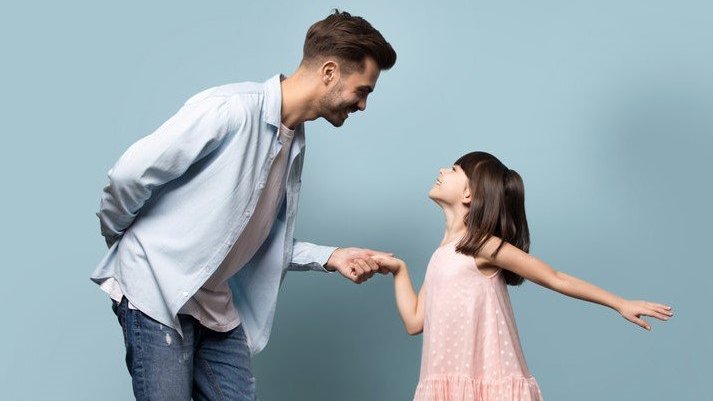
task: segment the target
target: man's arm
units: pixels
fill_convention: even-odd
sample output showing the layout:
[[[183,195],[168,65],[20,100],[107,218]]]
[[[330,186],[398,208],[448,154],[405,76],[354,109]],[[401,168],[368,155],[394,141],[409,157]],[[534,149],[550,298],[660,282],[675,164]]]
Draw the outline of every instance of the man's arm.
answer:
[[[293,249],[292,258],[287,270],[292,271],[305,271],[334,272],[334,268],[330,269],[326,267],[328,261],[331,256],[338,247],[322,246],[306,242],[302,242],[297,240],[293,240]]]
[[[356,248],[338,248],[327,246],[322,246],[300,241],[294,240],[293,245],[293,253],[291,262],[287,269],[291,271],[306,271],[311,270],[325,272],[330,272],[337,271],[346,278],[354,282],[359,284],[365,281],[378,271],[385,274],[388,272],[384,269],[380,269],[378,265],[370,256],[377,255],[392,255],[388,253],[368,249]]]
[[[128,148],[108,173],[109,183],[103,190],[98,215],[100,221],[101,233],[110,248],[133,222],[141,209],[156,188],[182,175],[194,163],[207,155],[218,147],[234,123],[230,121],[233,117],[229,112],[226,98],[210,97],[187,103],[172,117],[151,134],[141,139]]]

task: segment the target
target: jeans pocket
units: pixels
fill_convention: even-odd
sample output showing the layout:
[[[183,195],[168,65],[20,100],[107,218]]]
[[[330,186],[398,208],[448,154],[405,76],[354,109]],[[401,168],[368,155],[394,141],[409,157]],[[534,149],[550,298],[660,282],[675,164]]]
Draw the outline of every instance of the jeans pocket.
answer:
[[[117,302],[112,299],[112,305],[111,305],[113,313],[114,313],[121,328],[124,339],[125,347],[127,344],[127,333],[125,321],[126,316],[125,315],[125,309],[127,305],[125,301],[127,298],[122,298],[122,302]]]
[[[118,317],[118,307],[119,303],[116,301],[112,299],[111,298],[111,303],[112,303],[111,307],[114,314]]]

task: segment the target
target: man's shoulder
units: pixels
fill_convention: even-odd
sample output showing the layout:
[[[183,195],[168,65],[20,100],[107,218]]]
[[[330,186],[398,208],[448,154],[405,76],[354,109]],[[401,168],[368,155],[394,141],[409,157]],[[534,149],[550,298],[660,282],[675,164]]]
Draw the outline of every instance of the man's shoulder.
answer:
[[[212,99],[223,98],[233,98],[248,101],[252,99],[257,101],[261,100],[265,93],[265,83],[249,82],[239,82],[237,83],[231,83],[213,87],[204,90],[194,95],[187,100],[186,104]]]

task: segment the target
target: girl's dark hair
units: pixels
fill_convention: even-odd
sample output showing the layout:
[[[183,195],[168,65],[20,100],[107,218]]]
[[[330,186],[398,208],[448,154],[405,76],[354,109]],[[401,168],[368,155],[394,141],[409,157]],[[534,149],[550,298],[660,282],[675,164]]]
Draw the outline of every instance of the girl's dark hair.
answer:
[[[372,27],[370,23],[361,17],[353,16],[347,12],[333,11],[335,12],[324,19],[313,24],[307,32],[303,49],[303,63],[323,57],[333,56],[345,61],[348,67],[356,66],[361,70],[364,65],[364,60],[368,56],[374,59],[380,70],[388,70],[396,63],[396,54],[393,48],[384,38],[379,31]]]
[[[524,202],[524,186],[521,176],[515,171],[510,169],[494,156],[485,152],[471,152],[461,157],[455,162],[464,172],[468,178],[471,195],[471,201],[470,208],[465,218],[467,233],[463,239],[458,243],[456,248],[459,253],[476,256],[482,249],[487,240],[495,236],[503,240],[491,256],[496,256],[506,241],[525,252],[529,252],[530,240]],[[502,273],[508,285],[520,285],[524,281],[523,277],[503,268]]]

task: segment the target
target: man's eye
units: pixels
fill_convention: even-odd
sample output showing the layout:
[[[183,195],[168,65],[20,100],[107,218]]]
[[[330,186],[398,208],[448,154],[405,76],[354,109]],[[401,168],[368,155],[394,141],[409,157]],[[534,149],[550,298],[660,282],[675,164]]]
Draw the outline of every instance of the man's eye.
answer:
[[[456,172],[455,171],[455,166],[453,166],[452,169],[452,171]]]

